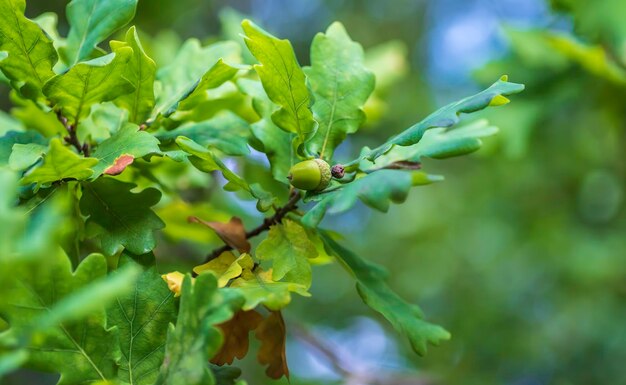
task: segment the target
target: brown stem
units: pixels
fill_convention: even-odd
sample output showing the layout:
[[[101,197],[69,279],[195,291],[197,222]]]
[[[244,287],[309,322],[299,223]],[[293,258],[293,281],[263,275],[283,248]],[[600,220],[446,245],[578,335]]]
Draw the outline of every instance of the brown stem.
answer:
[[[274,215],[263,220],[262,224],[251,230],[245,233],[247,239],[248,239],[258,235],[267,230],[273,225],[281,222],[284,217],[290,212],[295,210],[297,208],[297,204],[301,197],[299,192],[294,192],[287,204],[277,209]],[[208,254],[203,263],[206,263],[218,257],[224,252],[232,249],[232,247],[228,245],[223,245],[223,246],[213,250],[210,254]]]
[[[66,143],[72,145],[77,150],[79,154],[84,154],[84,156],[89,157],[90,152],[89,150],[89,146],[86,142],[82,144],[80,142],[77,135],[77,129],[76,124],[70,124],[65,116],[64,117],[59,109],[56,113],[58,119],[63,125],[66,129],[68,133],[68,136],[65,136],[64,139]]]

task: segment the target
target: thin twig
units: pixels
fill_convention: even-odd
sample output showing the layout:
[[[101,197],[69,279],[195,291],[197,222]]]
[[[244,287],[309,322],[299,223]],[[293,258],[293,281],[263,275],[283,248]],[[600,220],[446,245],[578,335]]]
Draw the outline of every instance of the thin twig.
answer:
[[[68,133],[68,135],[64,137],[65,142],[75,147],[79,154],[84,154],[84,156],[89,157],[90,152],[88,143],[81,144],[78,138],[77,133],[77,124],[70,124],[68,120],[62,113],[59,109],[56,113],[58,119],[66,129]]]
[[[300,199],[300,194],[296,192],[291,197],[287,204],[277,209],[274,215],[264,219],[263,223],[257,227],[245,233],[247,240],[258,235],[267,230],[273,225],[281,222],[282,220],[288,213],[297,209],[297,204]],[[218,257],[224,252],[233,249],[230,245],[225,244],[223,246],[213,250],[210,254],[208,254],[203,263],[206,263]]]

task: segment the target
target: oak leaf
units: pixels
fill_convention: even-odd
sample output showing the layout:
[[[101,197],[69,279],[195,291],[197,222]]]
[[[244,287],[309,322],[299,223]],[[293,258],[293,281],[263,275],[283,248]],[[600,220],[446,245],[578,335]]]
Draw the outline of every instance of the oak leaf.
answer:
[[[279,311],[273,311],[259,326],[256,330],[255,335],[261,342],[257,357],[258,361],[263,365],[268,365],[265,372],[267,376],[274,379],[278,379],[284,376],[289,378],[289,371],[286,356],[286,327],[282,316]]]
[[[233,318],[217,326],[221,329],[224,338],[224,342],[220,350],[211,360],[211,362],[218,365],[231,364],[235,358],[241,359],[246,356],[249,348],[249,332],[256,329],[263,320],[263,317],[255,310],[237,312]]]

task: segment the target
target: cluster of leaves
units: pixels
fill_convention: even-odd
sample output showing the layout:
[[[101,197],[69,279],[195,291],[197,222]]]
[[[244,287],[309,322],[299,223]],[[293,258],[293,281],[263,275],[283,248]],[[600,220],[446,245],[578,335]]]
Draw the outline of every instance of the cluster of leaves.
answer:
[[[0,260],[1,300],[0,375],[23,366],[61,374],[60,385],[97,382],[143,384],[233,384],[240,372],[228,364],[247,355],[250,331],[262,342],[257,357],[271,379],[288,375],[285,350],[286,328],[280,311],[290,303],[292,293],[308,297],[315,265],[339,260],[354,279],[361,299],[405,335],[416,352],[424,355],[427,346],[449,338],[449,332],[425,320],[420,308],[403,300],[386,285],[386,270],[356,256],[338,243],[340,236],[318,228],[325,214],[350,210],[359,200],[377,210],[386,211],[391,202],[401,203],[411,188],[441,179],[420,170],[422,157],[439,159],[471,153],[481,146],[480,138],[495,132],[482,121],[456,129],[460,114],[508,103],[507,97],[524,89],[503,77],[484,91],[444,107],[374,149],[364,147],[357,158],[344,164],[346,175],[333,181],[326,190],[306,193],[290,188],[286,176],[293,163],[317,157],[332,163],[336,147],[365,122],[363,107],[376,87],[373,73],[366,68],[363,48],[351,40],[342,25],[336,22],[311,42],[311,65],[302,69],[289,42],[274,37],[248,20],[242,22],[243,41],[222,41],[204,46],[195,38],[185,42],[170,63],[159,67],[145,52],[135,27],[128,28],[123,41],[109,41],[110,52],[98,46],[133,18],[137,0],[72,0],[67,7],[69,34],[63,38],[56,30],[56,15],[46,14],[32,20],[24,17],[25,0],[0,0],[0,13],[7,15],[0,24],[0,71],[12,88],[13,116],[4,115],[0,143],[0,218],[3,224]],[[189,215],[193,226],[207,225],[200,234],[183,232],[179,237],[217,237],[224,243],[190,274],[175,272],[159,276],[153,252],[168,221],[185,221]],[[223,188],[241,198],[255,200],[258,211],[267,215],[260,226],[248,231],[228,203],[219,208],[227,218],[209,219],[181,199],[185,192],[174,175],[192,178],[205,175],[225,182]],[[269,167],[261,167],[255,177],[240,173],[235,160],[253,158],[250,147],[266,155]],[[267,236],[254,247],[249,240],[267,231]],[[305,212],[296,210],[299,200],[310,203]],[[252,57],[244,60],[246,46]]]

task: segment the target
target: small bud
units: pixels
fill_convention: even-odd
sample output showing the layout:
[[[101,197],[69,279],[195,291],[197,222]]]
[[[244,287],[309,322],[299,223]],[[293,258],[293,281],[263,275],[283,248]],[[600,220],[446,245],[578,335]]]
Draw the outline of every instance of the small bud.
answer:
[[[345,169],[342,164],[337,164],[332,167],[331,172],[333,178],[340,179],[345,175]]]

